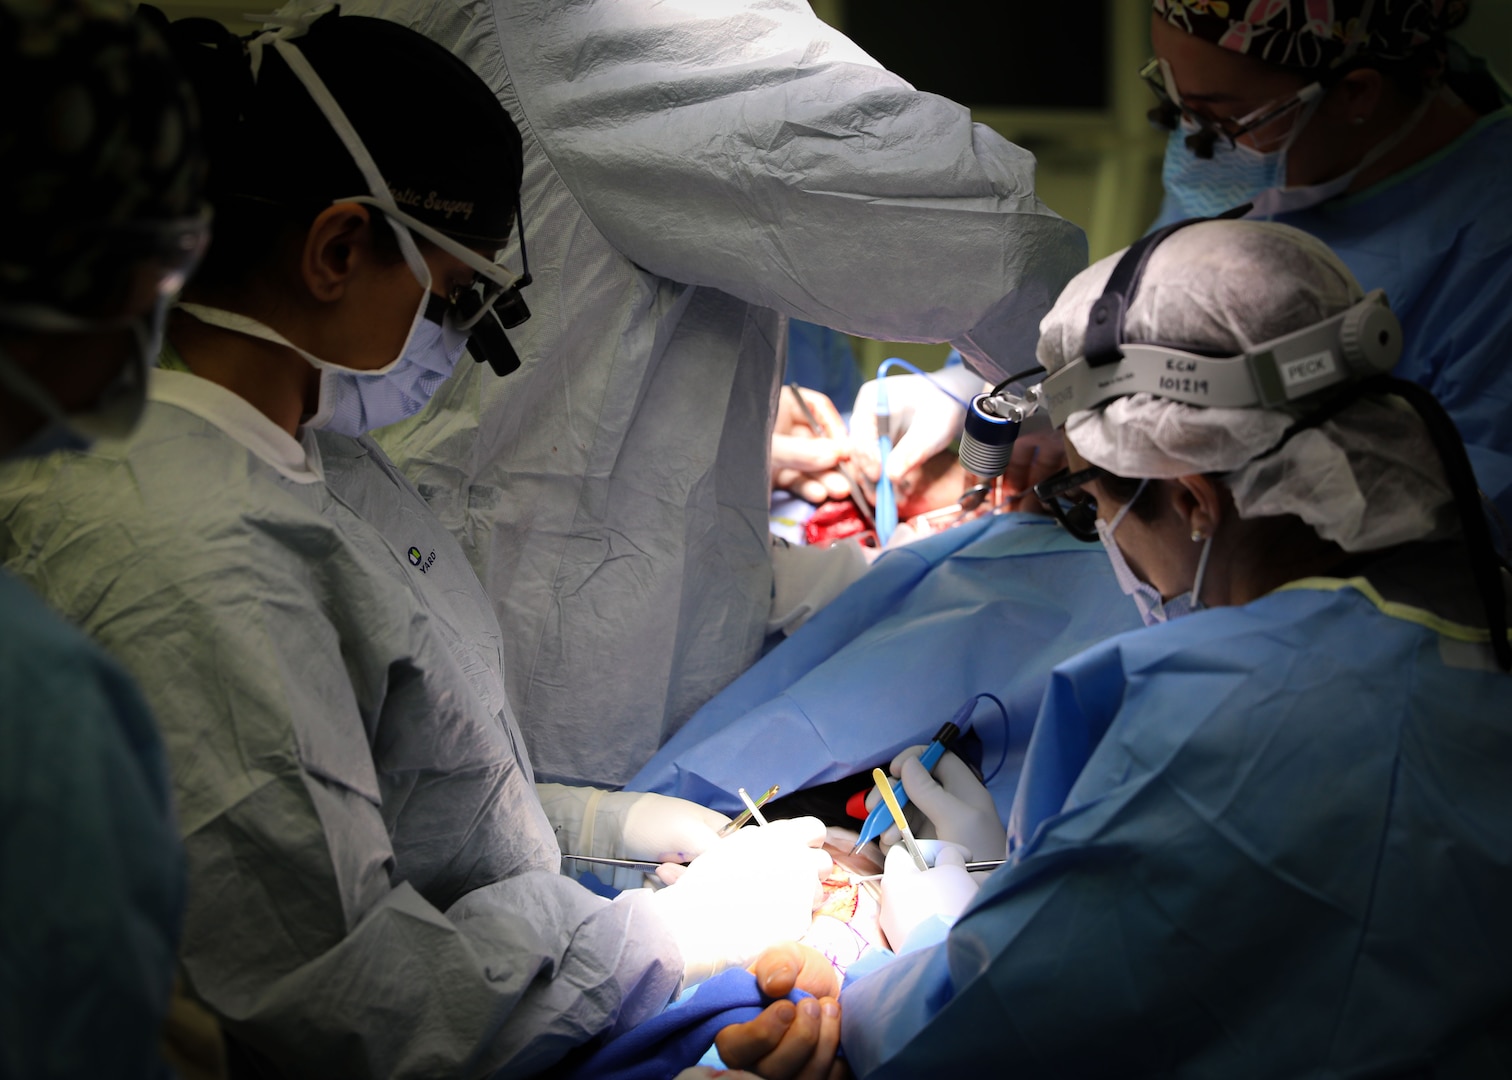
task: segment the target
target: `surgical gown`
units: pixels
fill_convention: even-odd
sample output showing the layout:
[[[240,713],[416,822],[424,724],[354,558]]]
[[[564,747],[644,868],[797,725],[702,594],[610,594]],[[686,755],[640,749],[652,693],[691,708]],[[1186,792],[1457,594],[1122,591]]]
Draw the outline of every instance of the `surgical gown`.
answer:
[[[1306,579],[1242,607],[1215,609],[1112,639],[1058,668],[1038,722],[1020,790],[1022,803],[1045,767],[1051,788],[1072,781],[1063,803],[1038,823],[1009,866],[993,875],[943,944],[904,956],[843,992],[843,1042],[858,1077],[969,1075],[968,1062],[1011,1077],[1490,1076],[1512,1069],[1512,787],[1512,676],[1493,668],[1485,632],[1458,623],[1463,613],[1415,607],[1452,577],[1431,559],[1409,557],[1372,568],[1367,579]],[[1091,754],[1078,771],[1075,734]]]
[[[183,858],[169,801],[169,780],[161,742],[138,691],[120,667],[73,627],[68,626],[16,578],[0,570],[0,890],[0,1078],[168,1077],[158,1047],[172,983],[185,888]],[[0,539],[8,533],[0,517]]]
[[[1034,158],[972,121],[966,108],[912,89],[815,17],[806,0],[724,0],[718,3],[662,3],[651,0],[440,0],[352,0],[343,11],[389,18],[422,31],[467,61],[496,91],[524,133],[523,228],[534,282],[524,293],[533,317],[510,333],[524,367],[506,379],[465,363],[418,418],[380,433],[379,440],[459,539],[498,608],[509,691],[541,780],[616,785],[625,782],[695,710],[755,660],[762,646],[772,585],[767,536],[769,435],[781,373],[785,315],[884,340],[953,340],[984,370],[1032,367],[1038,320],[1086,258],[1084,235],[1034,198]],[[510,245],[505,262],[521,268],[519,244]]]
[[[1049,518],[1013,513],[973,521],[884,555],[863,578],[701,709],[626,786],[690,799],[731,812],[741,808],[737,789],[763,790],[775,782],[787,793],[884,765],[904,747],[925,742],[977,693],[994,693],[1006,706],[1006,718],[988,701],[979,702],[974,713],[990,789],[1005,819],[1011,805],[1023,757],[1052,667],[1089,646],[1141,624],[1136,608],[1120,591],[1102,547],[1078,542]]]
[[[1404,329],[1404,349],[1394,373],[1432,391],[1457,423],[1481,486],[1506,520],[1512,521],[1512,273],[1512,200],[1507,197],[1507,177],[1512,174],[1512,106],[1490,113],[1448,147],[1415,166],[1359,193],[1274,219],[1313,234],[1335,250],[1366,289],[1383,288]],[[1168,197],[1158,224],[1188,216],[1177,201]]]
[[[512,1076],[536,1073],[596,1034],[615,1031],[661,1009],[682,976],[678,948],[638,897],[604,901],[558,874],[559,852],[533,789],[526,757],[506,724],[487,710],[416,587],[382,561],[404,557],[325,488],[313,439],[298,444],[229,392],[191,375],[157,371],[143,425],[129,442],[5,475],[0,491],[8,563],[117,656],[139,679],[164,732],[189,862],[190,894],[181,957],[190,990],[212,1008],[238,1043],[290,1076]]]

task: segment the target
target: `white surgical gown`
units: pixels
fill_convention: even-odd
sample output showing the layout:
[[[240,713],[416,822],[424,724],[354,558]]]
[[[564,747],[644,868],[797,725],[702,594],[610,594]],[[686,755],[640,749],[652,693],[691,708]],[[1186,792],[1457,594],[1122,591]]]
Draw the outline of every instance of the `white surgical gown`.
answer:
[[[299,445],[232,394],[192,375],[158,371],[143,426],[129,442],[7,474],[0,486],[0,514],[8,524],[4,560],[121,659],[140,681],[164,731],[189,861],[190,895],[181,956],[188,982],[239,1042],[289,1076],[509,1076],[536,1073],[594,1035],[633,1023],[663,1006],[682,975],[678,949],[638,896],[605,902],[558,874],[559,852],[508,724],[489,712],[416,588],[382,562],[404,557],[325,489],[310,439]]]
[[[1484,619],[1464,598],[1463,554],[1453,548],[1390,558],[1367,569],[1368,579],[1303,581],[1242,607],[1215,609],[1113,638],[1058,668],[1037,723],[1018,795],[1020,806],[1042,780],[1064,800],[1030,831],[1013,864],[994,874],[943,944],[904,956],[843,992],[843,1043],[858,1077],[969,1076],[985,1067],[1004,1077],[1312,1077],[1501,1076],[1512,1066],[1512,768],[1512,676],[1492,668],[1485,633],[1459,623]]]
[[[142,698],[128,676],[93,643],[53,614],[24,584],[0,570],[0,1078],[168,1077],[158,1047],[173,977],[184,894],[183,858],[169,802],[169,784],[162,746]],[[0,544],[9,547],[7,524],[0,517]]]
[[[497,92],[525,135],[523,211],[533,284],[525,293],[534,317],[511,334],[525,366],[505,380],[466,362],[418,418],[380,434],[380,440],[463,545],[498,608],[510,693],[541,779],[621,784],[703,703],[758,657],[771,596],[766,461],[787,315],[887,340],[954,340],[983,371],[1032,367],[1038,320],[1086,257],[1084,235],[1034,198],[1034,157],[975,124],[961,106],[913,90],[813,16],[806,0],[517,0],[353,0],[343,11],[382,16],[417,28],[465,59]]]

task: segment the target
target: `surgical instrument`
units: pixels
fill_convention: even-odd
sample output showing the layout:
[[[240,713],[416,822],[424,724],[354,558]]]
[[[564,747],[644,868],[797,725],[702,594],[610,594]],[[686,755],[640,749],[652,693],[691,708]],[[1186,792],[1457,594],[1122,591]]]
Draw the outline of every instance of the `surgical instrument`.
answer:
[[[926,770],[932,770],[961,731],[954,722],[947,722],[938,731],[919,759]],[[859,840],[850,853],[857,854],[864,845],[880,836],[886,829],[888,822],[888,808],[880,801],[868,814],[859,833]],[[900,779],[892,781],[891,790],[900,807],[908,804],[909,799]]]
[[[718,835],[722,838],[736,831],[750,821],[753,815],[751,808],[743,811],[719,830]],[[774,784],[755,800],[754,807],[758,809],[766,804],[780,789],[779,785]]]
[[[844,461],[838,461],[834,467],[846,480],[850,489],[850,496],[861,516],[869,528],[876,529],[876,522],[865,494],[848,463]],[[806,421],[817,435],[824,430],[802,394],[801,389],[796,381],[790,381],[788,384]]]
[[[880,768],[873,768],[873,777],[881,796],[901,834],[903,846],[921,872],[929,868],[915,840],[891,787],[887,777]]]
[[[754,818],[758,826],[765,827],[768,823],[761,813],[759,807],[752,800],[744,788],[737,788],[737,793],[746,807],[751,816]]]

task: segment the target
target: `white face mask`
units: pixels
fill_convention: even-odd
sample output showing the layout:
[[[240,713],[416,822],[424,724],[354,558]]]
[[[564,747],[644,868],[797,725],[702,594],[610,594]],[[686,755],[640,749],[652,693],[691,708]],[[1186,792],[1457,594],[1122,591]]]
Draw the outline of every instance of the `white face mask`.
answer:
[[[437,321],[428,314],[412,337],[398,364],[387,374],[323,371],[320,409],[310,425],[353,437],[401,421],[419,412],[451,374],[466,347],[468,335],[450,325],[450,320]]]
[[[1111,523],[1098,518],[1094,523],[1100,540],[1108,556],[1121,590],[1135,601],[1145,625],[1150,626],[1183,616],[1202,609],[1200,594],[1213,539],[1211,535],[1206,538],[1191,590],[1165,601],[1158,590],[1138,577],[1131,568],[1114,538],[1114,533],[1149,482],[1146,478],[1141,482],[1134,495],[1118,512]]]

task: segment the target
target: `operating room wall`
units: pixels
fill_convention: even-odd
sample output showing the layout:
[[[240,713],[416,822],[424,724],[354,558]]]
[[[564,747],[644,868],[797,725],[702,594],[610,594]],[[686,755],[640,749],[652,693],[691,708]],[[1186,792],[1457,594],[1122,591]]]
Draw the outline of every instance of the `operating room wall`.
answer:
[[[1124,246],[1141,234],[1158,209],[1160,198],[1160,165],[1165,136],[1151,127],[1145,116],[1152,100],[1148,89],[1135,73],[1149,54],[1149,0],[1103,0],[1106,47],[1097,51],[1105,68],[1106,104],[1105,108],[982,108],[969,101],[976,119],[1037,154],[1037,190],[1044,203],[1086,230],[1093,261]],[[1476,0],[1468,23],[1456,34],[1473,52],[1486,57],[1499,72],[1512,74],[1512,0]],[[853,340],[859,362],[868,378],[884,358],[898,355],[929,369],[941,365],[949,346]],[[217,18],[241,32],[253,28],[243,15],[252,6],[242,0],[172,0],[159,4],[172,18],[199,15]],[[810,0],[818,16],[845,31],[847,0]],[[1001,36],[1002,17],[983,32]],[[928,281],[920,279],[919,288],[928,289]],[[1015,20],[1006,19],[1010,34]]]

